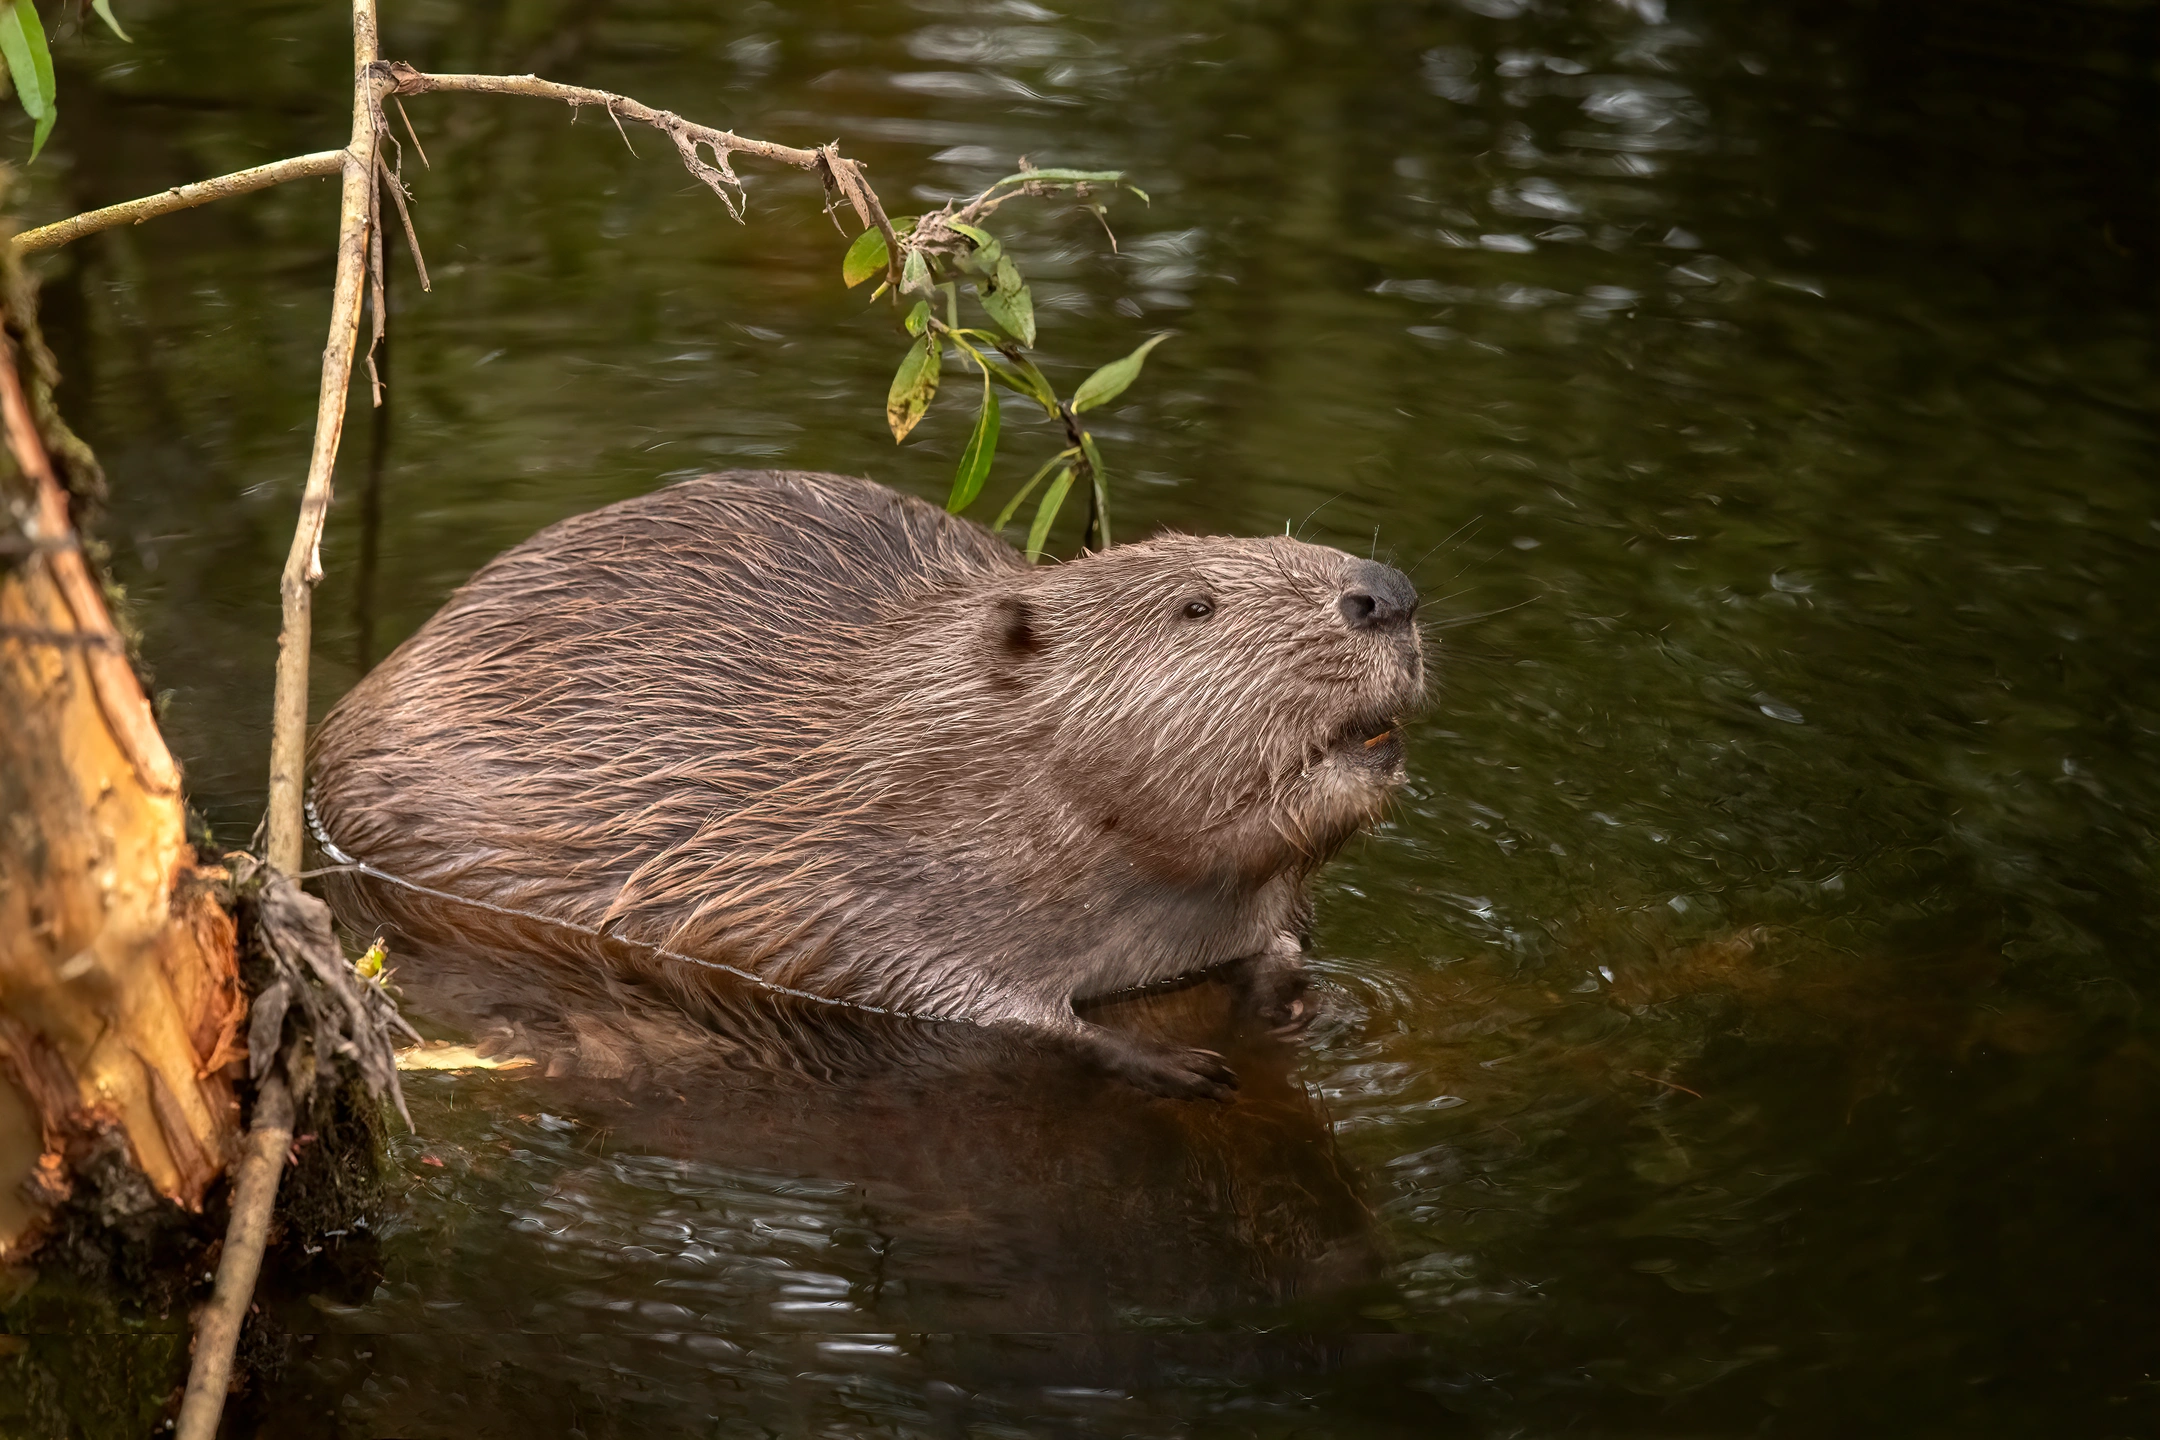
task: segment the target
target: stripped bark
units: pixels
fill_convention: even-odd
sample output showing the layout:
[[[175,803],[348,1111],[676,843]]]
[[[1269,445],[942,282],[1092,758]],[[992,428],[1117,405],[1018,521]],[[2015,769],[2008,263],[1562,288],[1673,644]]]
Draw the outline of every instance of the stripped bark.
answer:
[[[0,578],[0,1260],[26,1253],[53,1207],[72,1196],[115,1221],[167,1200],[194,1211],[229,1161],[239,1138],[237,1103],[226,1071],[246,1008],[237,976],[234,927],[213,892],[223,872],[198,867],[186,838],[176,769],[68,522],[67,503],[32,419],[11,345],[0,339],[0,412],[16,474],[0,483],[27,553]]]

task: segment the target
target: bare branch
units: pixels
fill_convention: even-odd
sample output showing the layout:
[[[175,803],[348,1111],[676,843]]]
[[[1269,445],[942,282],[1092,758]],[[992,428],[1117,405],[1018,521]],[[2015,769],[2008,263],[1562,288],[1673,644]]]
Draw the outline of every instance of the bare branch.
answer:
[[[241,195],[290,180],[330,176],[343,170],[345,151],[333,150],[293,157],[198,182],[174,187],[160,193],[87,212],[17,235],[16,244],[24,254],[56,248],[98,231],[125,224],[133,224],[220,199]]]
[[[532,75],[427,74],[401,62],[384,62],[376,69],[394,83],[394,94],[404,96],[441,91],[526,96],[581,107],[589,105],[604,108],[619,126],[624,119],[654,127],[669,137],[688,170],[717,194],[740,221],[742,187],[728,159],[735,152],[819,173],[828,186],[847,201],[865,227],[878,229],[887,241],[888,279],[897,284],[903,251],[882,206],[863,174],[860,162],[841,157],[835,144],[805,150],[692,123],[678,115],[611,92],[544,80]],[[707,164],[700,148],[710,150],[715,162]]]
[[[260,1269],[283,1168],[287,1165],[293,1139],[295,1108],[287,1082],[281,1074],[272,1073],[258,1090],[244,1154],[235,1169],[230,1219],[210,1301],[195,1323],[194,1357],[176,1426],[176,1440],[215,1440],[231,1376],[232,1359]]]
[[[377,141],[383,128],[379,99],[393,87],[377,66],[378,46],[374,0],[353,0],[354,49],[356,73],[351,140],[345,153],[340,227],[332,310],[322,367],[314,440],[296,529],[281,579],[282,623],[276,676],[269,792],[267,860],[287,875],[299,872],[302,849],[302,814],[313,586],[321,577],[320,544],[330,502],[332,474],[343,429],[375,213]]]
[[[733,150],[807,170],[818,168],[818,151],[781,145],[691,123],[674,114],[610,92],[547,81],[531,75],[428,74],[401,62],[386,62],[378,65],[379,72],[394,83],[394,93],[403,96],[442,91],[514,95],[551,100],[575,106],[601,106],[622,118],[649,125],[673,136],[679,132],[722,155]]]

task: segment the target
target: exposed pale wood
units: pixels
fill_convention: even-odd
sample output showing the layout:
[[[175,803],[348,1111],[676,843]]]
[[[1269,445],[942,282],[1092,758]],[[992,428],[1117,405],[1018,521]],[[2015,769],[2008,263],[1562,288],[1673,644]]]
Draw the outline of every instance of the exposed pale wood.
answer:
[[[140,686],[126,662],[121,644],[79,548],[74,544],[64,496],[40,438],[11,353],[0,367],[0,412],[10,453],[34,489],[35,501],[24,528],[30,542],[44,547],[43,565],[63,600],[69,623],[65,628],[79,636],[100,708],[145,789],[159,795],[177,795],[180,775],[161,737]]]
[[[20,476],[7,487],[33,552],[0,578],[0,1196],[0,1260],[26,1251],[46,1210],[71,1193],[86,1158],[117,1147],[160,1196],[194,1209],[230,1160],[239,1135],[236,1102],[224,1073],[245,1008],[237,977],[233,928],[185,838],[177,774],[68,524],[65,501],[32,423],[10,349],[0,343],[0,411]]]

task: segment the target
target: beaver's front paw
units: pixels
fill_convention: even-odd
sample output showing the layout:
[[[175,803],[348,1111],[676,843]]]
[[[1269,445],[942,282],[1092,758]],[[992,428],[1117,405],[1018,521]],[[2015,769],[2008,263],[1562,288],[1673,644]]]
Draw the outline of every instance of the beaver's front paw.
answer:
[[[1315,998],[1308,993],[1312,982],[1294,938],[1283,934],[1269,950],[1238,963],[1228,978],[1237,988],[1242,1006],[1279,1036],[1293,1036],[1308,1027],[1316,1011]]]
[[[1126,1059],[1113,1070],[1121,1079],[1153,1094],[1178,1099],[1204,1098],[1227,1101],[1237,1089],[1236,1076],[1220,1054],[1202,1048],[1154,1047]]]
[[[1152,1094],[1172,1098],[1229,1100],[1237,1087],[1237,1078],[1220,1054],[1208,1050],[1160,1044],[1096,1026],[1086,1026],[1083,1041],[1092,1058],[1118,1078]]]

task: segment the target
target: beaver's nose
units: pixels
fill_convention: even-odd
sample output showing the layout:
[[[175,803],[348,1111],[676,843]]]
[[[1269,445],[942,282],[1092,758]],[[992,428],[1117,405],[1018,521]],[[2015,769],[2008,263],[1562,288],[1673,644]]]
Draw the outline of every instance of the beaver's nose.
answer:
[[[1418,601],[1417,592],[1408,577],[1392,567],[1372,561],[1355,562],[1348,582],[1337,605],[1347,624],[1354,630],[1381,630],[1406,625],[1414,615]]]

